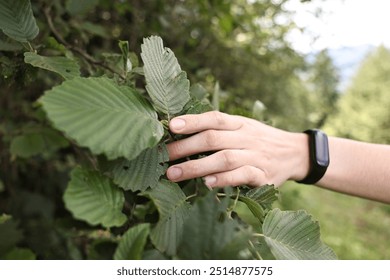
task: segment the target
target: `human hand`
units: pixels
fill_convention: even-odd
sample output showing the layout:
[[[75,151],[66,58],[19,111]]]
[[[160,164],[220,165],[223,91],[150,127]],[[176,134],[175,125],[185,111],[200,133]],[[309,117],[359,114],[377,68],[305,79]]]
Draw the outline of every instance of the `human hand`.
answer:
[[[206,157],[181,163],[170,167],[167,171],[167,177],[172,181],[176,182],[199,177],[203,177],[207,186],[211,187],[234,186],[241,185],[260,186],[266,184],[280,185],[287,180],[301,180],[307,175],[309,168],[309,160],[308,137],[303,133],[293,133],[274,128],[255,120],[239,116],[234,116],[215,111],[197,115],[185,115],[172,119],[169,125],[172,132],[178,134],[195,134],[187,138],[167,145],[170,161],[199,153],[211,151],[217,151]]]

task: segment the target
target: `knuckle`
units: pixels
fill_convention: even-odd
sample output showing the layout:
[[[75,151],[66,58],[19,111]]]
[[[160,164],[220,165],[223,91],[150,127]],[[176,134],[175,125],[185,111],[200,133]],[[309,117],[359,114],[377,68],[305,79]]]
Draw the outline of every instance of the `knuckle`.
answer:
[[[225,150],[221,152],[221,154],[223,165],[225,168],[230,170],[231,169],[235,168],[237,164],[237,160],[236,155],[233,151],[227,150]]]
[[[236,183],[236,179],[232,173],[233,172],[227,172],[222,175],[218,176],[218,185],[221,186],[234,186]]]
[[[250,186],[251,185],[254,186],[259,185],[260,178],[259,178],[260,176],[256,168],[251,166],[246,166],[244,170],[245,174],[246,180]]]
[[[225,114],[218,111],[215,111],[211,112],[213,118],[215,119],[217,126],[224,126],[226,123],[226,116]]]
[[[217,131],[215,130],[209,130],[205,132],[205,142],[206,146],[212,149],[217,148],[219,144],[219,140]]]
[[[183,144],[179,141],[168,144],[170,145],[169,146],[169,151],[170,157],[175,159],[181,156],[181,154],[183,150]]]

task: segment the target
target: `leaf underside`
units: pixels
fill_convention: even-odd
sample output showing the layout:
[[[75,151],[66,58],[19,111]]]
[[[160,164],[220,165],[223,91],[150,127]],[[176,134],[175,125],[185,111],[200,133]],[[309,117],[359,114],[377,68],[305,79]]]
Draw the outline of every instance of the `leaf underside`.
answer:
[[[165,144],[159,144],[161,145],[143,151],[138,157],[132,160],[123,159],[119,159],[114,162],[109,171],[113,177],[113,181],[125,190],[140,191],[144,191],[148,188],[154,188],[157,186],[160,176],[164,174],[167,168],[166,163],[169,159],[168,153]]]
[[[144,192],[143,194],[151,198],[151,199],[158,209],[159,215],[159,220],[155,227],[151,230],[151,239],[156,248],[162,252],[165,252],[169,255],[174,255],[181,240],[182,236],[184,222],[189,213],[190,206],[186,201],[186,196],[177,184],[165,180],[161,180],[157,188]]]
[[[70,59],[66,57],[51,57],[41,56],[37,54],[30,52],[26,52],[24,55],[24,61],[32,65],[32,66],[48,70],[56,73],[62,76],[64,79],[69,80],[80,76],[80,68],[76,61]]]
[[[272,203],[278,199],[278,190],[272,185],[265,185],[260,187],[251,189],[245,192],[240,193],[238,198],[241,202],[245,203],[248,208],[259,221],[261,225],[264,219],[264,218],[268,211],[272,209]]]
[[[334,252],[320,240],[320,230],[318,222],[312,220],[311,216],[304,210],[294,211],[282,211],[278,209],[272,209],[267,215],[264,221],[263,228],[264,237],[266,242],[274,256],[278,259],[335,259],[337,258]]]
[[[107,78],[76,78],[67,81],[45,93],[41,100],[44,108],[49,118],[57,128],[63,131],[70,137],[76,140],[80,146],[88,147],[95,154],[104,154],[110,159],[124,157],[130,160],[136,157],[146,149],[156,146],[163,135],[163,127],[157,118],[157,114],[146,100],[141,97],[135,90],[129,87],[119,86],[113,81]]]
[[[192,208],[188,217],[185,222],[183,234],[183,239],[180,246],[178,254],[181,259],[216,259],[231,258],[236,259],[241,251],[246,250],[247,241],[249,237],[246,232],[241,231],[237,231],[238,225],[236,221],[228,218],[226,214],[226,210],[228,206],[228,199],[221,199],[219,202],[215,197],[215,193],[210,192],[207,196],[197,200]],[[243,235],[247,237],[245,240],[242,240]]]
[[[264,218],[266,212],[264,208],[254,200],[248,197],[244,196],[239,196],[239,201],[243,202],[248,208],[252,213],[259,221],[261,223],[263,222]]]
[[[150,231],[150,224],[139,224],[129,229],[122,237],[114,254],[114,260],[139,260],[142,258],[142,254]]]
[[[31,5],[29,0],[20,0],[14,1],[4,0],[0,0],[0,27],[6,35],[15,40],[21,42],[25,42],[30,41],[38,35],[39,31],[37,24],[32,12]]]
[[[271,210],[272,208],[272,203],[278,200],[279,190],[272,185],[265,185],[260,187],[250,189],[250,190],[245,193],[245,197],[247,197],[257,202],[258,203],[265,209]]]
[[[124,224],[126,220],[126,216],[122,213],[122,209],[124,202],[124,196],[121,190],[113,185],[108,178],[95,171],[90,171],[77,166],[71,173],[71,180],[68,185],[63,197],[66,208],[72,213],[75,218],[85,221],[92,225],[96,225],[100,224],[107,228],[116,226],[120,226]]]
[[[156,36],[153,36],[146,38],[141,46],[142,51],[141,56],[144,63],[144,71],[147,85],[146,88],[152,100],[154,107],[160,112],[168,116],[176,114],[182,111],[183,108],[190,98],[189,91],[190,84],[185,72],[181,70],[181,68],[173,52],[168,48],[164,48],[162,39]]]

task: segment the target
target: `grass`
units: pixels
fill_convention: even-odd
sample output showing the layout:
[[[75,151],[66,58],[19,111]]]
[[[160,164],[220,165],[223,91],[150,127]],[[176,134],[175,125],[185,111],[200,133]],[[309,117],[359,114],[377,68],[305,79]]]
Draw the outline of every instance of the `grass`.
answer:
[[[281,193],[281,198],[278,207],[284,210],[292,210],[305,209],[320,223],[322,240],[331,247],[332,247],[340,259],[361,260],[359,259],[376,260],[390,259],[390,205],[380,203],[349,196],[310,186],[299,185],[292,182],[288,182],[280,189]]]

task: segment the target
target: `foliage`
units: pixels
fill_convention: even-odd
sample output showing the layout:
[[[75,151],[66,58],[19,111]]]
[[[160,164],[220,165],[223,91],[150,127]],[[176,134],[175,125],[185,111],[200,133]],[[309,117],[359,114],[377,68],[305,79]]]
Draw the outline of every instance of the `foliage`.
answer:
[[[387,78],[390,73],[390,51],[382,46],[367,56],[358,70],[344,96],[342,96],[338,105],[338,114],[333,117],[327,124],[329,130],[340,136],[348,137],[358,140],[386,144],[390,144],[390,137],[388,132],[390,128],[390,112],[388,109],[390,106],[390,97],[389,93],[390,87],[390,83]]]
[[[263,227],[265,239],[275,257],[281,259],[335,259],[336,257],[333,251],[322,243],[319,238],[318,231],[319,227],[317,222],[312,221],[305,211],[298,211],[294,212],[290,211],[282,212],[278,209],[274,209],[266,216]],[[315,232],[318,234],[307,234],[309,233]]]
[[[144,63],[144,70],[146,82],[147,83],[146,88],[150,96],[157,111],[167,115],[168,120],[170,119],[170,115],[176,114],[182,111],[183,108],[190,98],[189,93],[189,82],[186,76],[186,72],[182,71],[173,52],[168,48],[163,48],[163,43],[161,38],[153,36],[144,40],[141,56]]]
[[[121,212],[125,200],[122,191],[111,184],[109,178],[104,177],[97,172],[85,170],[79,167],[75,167],[71,173],[71,179],[65,192],[63,197],[65,206],[73,215],[77,219],[85,221],[92,225],[100,224],[105,227],[109,227],[120,226],[126,222],[126,216]]]
[[[124,157],[130,160],[139,155],[144,149],[153,147],[157,144],[163,135],[163,127],[157,118],[157,114],[147,102],[133,88],[116,85],[114,81],[104,77],[97,78],[77,78],[65,82],[47,92],[40,101],[54,126],[66,132],[68,136],[74,139],[82,146],[89,147],[94,154],[104,153],[109,159]]]
[[[320,105],[313,116],[317,127],[322,127],[326,123],[328,116],[331,116],[336,110],[335,108],[337,100],[338,100],[339,92],[337,88],[339,80],[338,77],[338,71],[335,67],[327,50],[321,50],[316,56],[314,61],[311,66],[313,70],[310,79],[313,89],[314,93],[316,96],[316,102]]]
[[[1,1],[0,19],[0,23],[2,31],[8,36],[13,39],[20,42],[26,42],[31,40],[35,38],[38,34],[39,30],[33,15],[32,12],[30,1],[26,0],[21,0],[19,1]]]
[[[168,157],[165,144],[184,136],[171,134],[167,128],[170,119],[176,115],[205,112],[212,109],[208,89],[212,84],[214,104],[219,105],[218,97],[224,95],[215,81],[201,75],[194,80],[206,79],[205,87],[194,83],[192,87],[172,50],[165,48],[159,36],[146,37],[140,47],[143,67],[140,67],[137,54],[130,52],[137,49],[139,40],[116,42],[125,25],[119,19],[111,32],[92,20],[97,16],[107,21],[113,16],[125,17],[130,13],[135,23],[133,33],[144,25],[136,26],[141,15],[131,10],[145,6],[160,11],[159,2],[135,1],[131,6],[123,2],[99,1],[87,1],[80,7],[77,1],[68,0],[64,7],[61,1],[39,1],[31,7],[28,0],[15,1],[19,6],[0,0],[0,11],[18,11],[17,17],[2,17],[0,23],[7,52],[1,53],[1,82],[5,84],[1,98],[2,112],[1,135],[1,185],[5,186],[0,198],[1,206],[0,211],[11,215],[2,215],[0,221],[0,258],[51,259],[114,259],[181,258],[185,259],[334,258],[329,248],[319,241],[319,228],[304,211],[295,213],[300,217],[293,228],[289,223],[293,213],[272,210],[272,204],[277,198],[278,190],[269,185],[250,190],[244,186],[210,192],[199,179],[179,184],[167,181],[164,174],[167,166]],[[236,24],[240,30],[248,23],[254,28],[254,8],[265,9],[259,1],[249,8],[250,22],[239,12],[234,13],[238,18],[228,17],[231,11],[247,6],[240,1],[233,4],[223,1],[217,2],[220,8],[227,13],[213,15],[217,20],[210,29],[221,28],[214,34],[218,47],[226,47],[226,36]],[[240,200],[257,219],[253,226],[245,222],[235,208]],[[277,250],[282,244],[275,235],[294,233],[291,250]],[[97,49],[103,37],[112,37],[118,51],[112,51],[112,45]],[[274,38],[269,38],[264,48],[274,50],[270,56],[277,59],[277,47],[271,47]],[[197,1],[196,7],[210,11],[208,1]],[[215,50],[206,41],[204,55],[212,55]],[[282,10],[278,5],[267,3],[272,12],[278,13]],[[11,39],[21,42],[25,52],[9,47],[18,44]],[[246,47],[255,57],[255,49],[248,43]],[[22,28],[15,30],[11,28],[16,21]],[[252,69],[244,75],[253,78]],[[38,32],[38,25],[49,27]],[[94,16],[88,14],[91,9],[95,10]],[[283,72],[281,62],[277,72]],[[246,64],[245,58],[236,60]],[[193,65],[189,68],[197,69],[200,65]],[[297,240],[303,240],[296,248]],[[190,49],[194,46],[183,43]],[[172,26],[166,30],[175,30]]]
[[[325,189],[312,187],[303,189],[301,185],[290,182],[281,189],[282,199],[278,202],[280,209],[285,209],[298,210],[303,208],[314,216],[321,222],[321,234],[323,241],[331,247],[335,252],[340,260],[387,260],[390,258],[388,234],[386,234],[390,225],[390,205],[341,194],[334,192],[330,192]]]
[[[146,243],[150,228],[149,224],[140,224],[135,226],[130,229],[123,235],[119,244],[115,252],[114,257],[115,260],[125,260],[130,259],[134,260],[141,259],[144,248]]]

